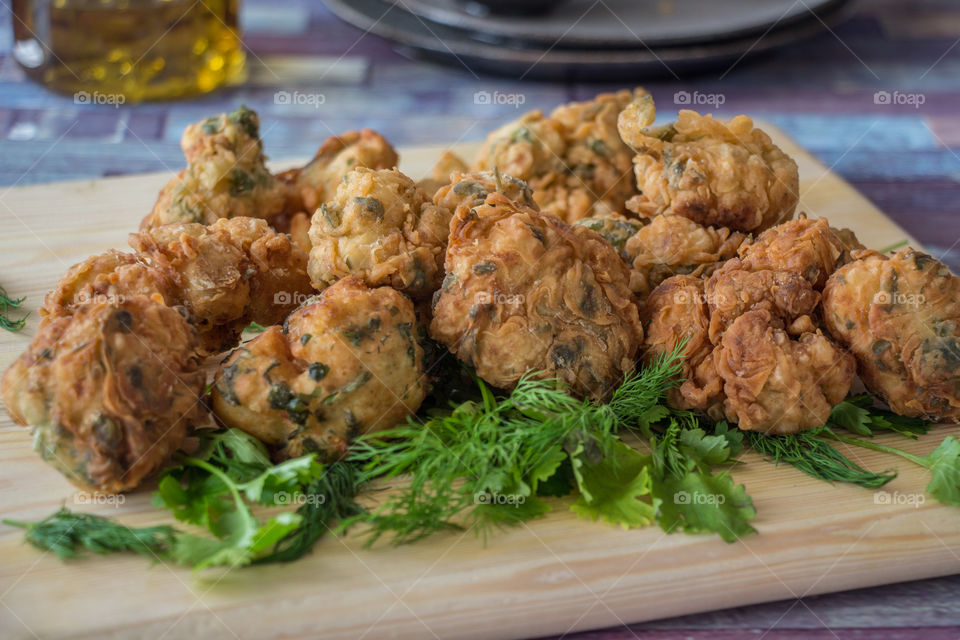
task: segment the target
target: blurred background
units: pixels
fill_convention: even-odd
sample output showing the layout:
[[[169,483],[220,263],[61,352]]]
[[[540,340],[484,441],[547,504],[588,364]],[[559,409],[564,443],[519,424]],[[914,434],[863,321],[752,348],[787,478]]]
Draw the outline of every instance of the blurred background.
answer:
[[[688,107],[729,117],[742,112],[780,127],[879,206],[960,273],[960,224],[955,209],[960,189],[960,4],[955,0],[876,0],[861,3],[832,0],[489,0],[486,4],[436,0],[12,0],[0,1],[0,191],[16,185],[180,169],[185,164],[178,144],[184,126],[244,103],[260,113],[266,150],[273,159],[308,158],[328,136],[365,126],[378,130],[396,145],[441,145],[480,140],[494,127],[534,108],[546,109],[604,91],[643,84],[653,93],[663,120]],[[909,638],[921,627],[928,638],[955,638],[960,631],[959,578],[942,579],[734,610],[576,636],[608,640],[637,637],[746,638]]]
[[[949,206],[960,198],[960,159],[951,147],[959,144],[960,4],[952,0],[876,0],[860,3],[808,0],[622,0],[512,1],[500,3],[515,9],[550,5],[550,12],[524,17],[490,13],[487,7],[448,0],[166,0],[0,0],[7,8],[0,21],[0,185],[10,185],[177,169],[184,163],[177,143],[185,125],[243,103],[259,111],[267,153],[274,159],[311,156],[324,138],[351,128],[375,127],[396,145],[439,144],[482,139],[489,129],[528,110],[589,97],[600,91],[643,84],[651,90],[664,119],[683,106],[727,116],[744,113],[779,125],[960,271],[960,259],[942,229],[959,230]]]

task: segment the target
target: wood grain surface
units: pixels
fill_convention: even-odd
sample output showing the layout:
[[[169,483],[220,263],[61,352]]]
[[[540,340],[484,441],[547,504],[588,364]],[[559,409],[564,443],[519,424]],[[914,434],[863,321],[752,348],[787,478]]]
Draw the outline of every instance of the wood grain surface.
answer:
[[[312,555],[296,563],[198,574],[159,562],[152,566],[139,557],[114,556],[64,563],[23,544],[21,531],[0,525],[0,637],[161,638],[283,637],[288,638],[514,638],[539,636],[960,572],[960,509],[944,507],[923,498],[926,470],[860,449],[845,453],[867,467],[878,471],[897,464],[901,475],[885,488],[890,501],[858,487],[830,485],[747,454],[733,473],[755,500],[758,534],[729,545],[715,536],[666,535],[657,528],[627,531],[578,519],[561,505],[550,516],[491,538],[486,546],[470,532],[443,535],[400,549],[382,545],[367,550],[356,535],[322,540]],[[125,245],[126,235],[149,208],[168,173],[18,188],[0,196],[5,235],[0,240],[0,281],[13,296],[28,295],[27,307],[33,310],[67,267],[90,254]],[[127,496],[122,504],[85,504],[66,481],[33,453],[28,431],[12,424],[4,413],[0,427],[0,517],[31,520],[44,517],[61,505],[116,517],[134,526],[169,522],[168,515],[149,506],[149,489]],[[773,136],[801,165],[801,209],[857,231],[865,245],[880,248],[909,238],[854,190],[776,131]],[[37,327],[34,313],[23,333],[0,335],[0,366],[6,367],[24,348]],[[916,442],[878,436],[916,453],[928,453],[948,433],[960,433],[958,427],[939,427]],[[415,176],[426,172],[438,149],[402,149],[402,169]]]

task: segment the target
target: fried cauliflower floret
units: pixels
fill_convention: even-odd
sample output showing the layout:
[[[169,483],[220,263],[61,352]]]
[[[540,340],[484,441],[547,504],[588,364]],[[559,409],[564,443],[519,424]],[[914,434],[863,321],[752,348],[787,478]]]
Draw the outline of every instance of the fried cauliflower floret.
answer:
[[[450,214],[449,210],[431,203],[412,180],[395,169],[379,170],[360,168],[346,174],[332,199],[324,203],[313,217],[310,232],[312,246],[309,262],[309,274],[315,288],[321,289],[345,277],[352,275],[359,277],[370,286],[390,285],[416,298],[429,297],[440,285]]]
[[[532,190],[524,181],[506,174],[497,175],[491,171],[478,171],[467,173],[455,173],[450,176],[449,183],[438,189],[433,198],[434,203],[450,211],[454,215],[465,215],[471,209],[482,204],[490,193],[499,192],[511,200],[538,211],[539,207],[534,199]]]
[[[652,291],[642,309],[641,315],[645,332],[644,359],[649,362],[659,357],[674,353],[680,345],[684,345],[681,354],[683,358],[681,375],[682,381],[678,387],[669,390],[667,396],[670,406],[679,409],[698,409],[716,415],[716,411],[709,410],[718,403],[721,396],[721,382],[713,362],[714,345],[709,338],[709,312],[704,291],[704,282],[702,278],[686,275],[676,275],[666,279]]]
[[[738,316],[723,334],[714,356],[717,370],[723,381],[724,409],[727,418],[741,429],[772,434],[794,433],[825,424],[833,406],[843,401],[850,388],[855,372],[855,362],[852,356],[818,331],[805,332],[794,338],[777,324],[770,311],[757,309]]]
[[[685,340],[682,384],[667,395],[668,403],[675,408],[704,410],[715,419],[725,418],[743,429],[772,433],[793,433],[824,424],[832,406],[842,401],[851,387],[856,368],[852,357],[818,330],[811,319],[820,298],[809,282],[797,273],[782,271],[746,271],[735,258],[706,280],[680,274],[667,279],[651,292],[644,309],[645,348],[643,357],[648,361],[672,352]]]
[[[324,290],[317,298],[292,313],[282,328],[274,326],[232,353],[219,369],[212,391],[214,412],[226,425],[244,430],[271,446],[280,460],[316,451],[321,459],[329,462],[344,456],[351,441],[361,434],[397,425],[418,409],[426,394],[422,349],[416,339],[417,327],[412,303],[392,287],[369,288],[356,278],[346,278]]]
[[[636,193],[630,173],[633,153],[620,139],[617,129],[617,116],[635,97],[647,94],[641,88],[633,92],[625,90],[614,93],[601,94],[588,102],[576,102],[556,107],[547,118],[539,111],[533,111],[491,132],[473,164],[473,170],[498,170],[527,182],[533,190],[540,209],[571,223],[583,218],[621,212],[625,201]]]
[[[836,268],[849,261],[850,251],[864,248],[850,230],[838,230],[831,227],[825,218],[810,219],[802,214],[798,219],[782,223],[763,232],[752,243],[741,246],[739,254],[745,268],[750,270],[773,269],[791,271],[802,275],[819,291]]]
[[[284,195],[282,185],[276,181],[265,165],[266,160],[259,135],[259,118],[254,111],[242,106],[229,114],[222,114],[188,126],[181,140],[181,146],[187,160],[187,168],[181,171],[163,188],[153,209],[141,223],[141,230],[172,223],[194,223],[211,224],[219,219],[243,216],[269,219],[280,213],[283,207]]]
[[[350,131],[328,138],[306,166],[281,173],[276,177],[284,186],[286,197],[284,211],[291,215],[301,211],[311,214],[324,202],[333,199],[338,186],[347,173],[357,168],[390,169],[397,166],[399,158],[395,150],[386,139],[373,130],[365,129],[361,131]]]
[[[680,110],[677,122],[666,127],[650,128],[655,119],[655,109],[650,96],[641,96],[619,114],[619,131],[624,141],[636,150],[634,172],[640,193],[627,203],[628,208],[644,218],[659,215],[680,215],[706,226],[721,226],[744,232],[758,232],[791,218],[799,198],[799,177],[796,163],[773,144],[768,135],[755,127],[748,116],[741,115],[726,123],[690,110]]]
[[[27,350],[12,364],[3,377],[2,396],[9,413],[18,424],[31,426],[36,451],[78,487],[93,491],[118,492],[135,488],[145,477],[161,468],[170,455],[179,448],[188,430],[206,417],[201,398],[205,381],[198,358],[193,355],[197,347],[194,329],[176,311],[147,297],[132,296],[121,301],[94,301],[78,305],[72,315],[51,317],[38,331]]]
[[[623,255],[631,267],[630,288],[642,299],[668,277],[677,274],[707,276],[723,262],[735,256],[737,252],[749,239],[744,234],[724,227],[706,227],[681,216],[661,216],[653,217],[648,225],[642,227],[624,243]]]
[[[447,274],[442,289],[435,294],[430,334],[493,386],[509,390],[527,373],[536,372],[539,377],[559,378],[577,395],[600,399],[608,396],[634,366],[634,358],[643,336],[638,314],[627,287],[628,271],[614,249],[598,235],[583,226],[569,226],[557,218],[511,201],[500,193],[491,193],[482,205],[460,212],[452,221],[445,265]]]
[[[888,258],[876,252],[855,252],[853,261],[837,270],[829,279],[824,290],[823,311],[824,322],[832,336],[851,351],[857,360],[860,377],[869,389],[883,398],[894,412],[902,415],[954,420],[960,417],[960,277],[953,275],[945,265],[926,254],[912,249],[905,249]]]
[[[453,183],[452,174],[463,174],[468,172],[469,168],[466,162],[458,155],[448,150],[443,152],[432,169],[430,175],[420,180],[417,184],[424,192],[429,199],[433,200],[437,192],[440,188]]]

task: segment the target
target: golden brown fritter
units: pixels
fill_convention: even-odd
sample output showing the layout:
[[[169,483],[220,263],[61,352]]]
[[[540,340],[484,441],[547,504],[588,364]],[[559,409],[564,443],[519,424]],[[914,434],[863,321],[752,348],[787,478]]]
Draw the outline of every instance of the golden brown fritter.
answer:
[[[430,202],[412,180],[395,169],[379,170],[360,168],[346,174],[332,199],[324,203],[312,218],[310,237],[312,245],[309,261],[309,273],[314,287],[321,289],[347,276],[357,276],[370,286],[389,285],[416,298],[429,297],[440,285],[450,217],[449,211]]]
[[[721,226],[744,232],[758,232],[791,218],[798,202],[799,182],[797,164],[772,143],[767,134],[754,127],[750,118],[741,115],[725,123],[689,110],[680,110],[677,122],[665,127],[651,128],[655,118],[655,109],[650,96],[640,96],[619,115],[619,131],[624,141],[636,150],[634,172],[640,193],[627,203],[628,208],[643,217],[659,215],[680,215],[706,226]]]
[[[38,310],[42,317],[41,326],[59,315],[68,315],[73,307],[90,302],[122,301],[126,298],[139,295],[151,298],[160,303],[175,306],[180,298],[174,280],[167,274],[144,263],[141,257],[136,254],[112,250],[92,256],[70,268],[53,290],[46,295],[43,306]]]
[[[214,353],[233,347],[243,328],[252,322],[268,325],[278,323],[312,291],[306,269],[307,256],[294,246],[286,235],[273,232],[264,220],[249,218],[221,219],[209,226],[192,223],[166,225],[131,235],[130,243],[137,253],[108,252],[88,259],[70,270],[47,297],[40,312],[46,322],[53,318],[72,313],[76,306],[89,301],[123,300],[136,295],[148,296],[171,307],[179,307],[198,332],[201,353]]]
[[[828,281],[824,290],[823,311],[824,321],[831,335],[856,355],[860,377],[868,388],[882,397],[896,413],[908,416],[923,416],[934,419],[957,419],[960,415],[960,278],[950,272],[947,267],[927,254],[911,249],[905,249],[888,258],[876,252],[854,252],[854,261],[837,270]]]
[[[745,269],[739,260],[734,259],[726,263],[705,282],[705,296],[710,312],[710,340],[717,344],[721,336],[735,319],[749,311],[768,310],[781,328],[788,327],[799,321],[804,329],[810,329],[810,318],[820,301],[820,296],[800,274],[788,271],[778,271],[768,270],[752,271]],[[799,334],[802,330],[790,330]]]
[[[278,174],[277,178],[284,186],[286,198],[284,211],[291,215],[300,212],[311,214],[324,202],[333,199],[338,186],[345,175],[356,168],[389,169],[397,166],[399,158],[394,148],[378,133],[368,128],[361,131],[350,131],[328,138],[306,166]]]
[[[121,300],[97,300],[78,305],[71,314],[47,318],[28,348],[5,373],[2,387],[3,401],[15,422],[32,427],[36,451],[74,484],[87,490],[116,492],[132,489],[146,476],[158,470],[182,442],[189,429],[207,417],[201,399],[205,380],[194,352],[197,348],[195,332],[177,311],[144,296],[132,296]]]
[[[647,94],[641,88],[632,92],[627,90],[599,95],[591,101],[571,103],[555,108],[547,118],[539,111],[532,111],[490,133],[473,164],[473,170],[496,170],[528,182],[541,209],[571,223],[583,218],[622,212],[625,201],[637,193],[630,173],[633,153],[620,139],[617,129],[617,116],[635,97]]]
[[[450,176],[449,183],[438,189],[433,198],[434,203],[448,210],[454,215],[465,215],[471,209],[482,204],[490,193],[499,192],[511,200],[535,210],[539,210],[530,188],[524,181],[505,174],[500,174],[499,181],[497,175],[491,171],[479,171],[468,173],[455,173]]]
[[[741,246],[739,254],[745,268],[750,270],[773,269],[792,271],[805,277],[818,291],[822,289],[829,277],[837,267],[849,261],[851,251],[864,248],[850,230],[838,230],[831,227],[825,218],[809,219],[802,213],[800,218],[773,227],[763,232],[752,243]]]
[[[163,188],[153,209],[141,222],[141,229],[147,229],[170,223],[194,223],[211,224],[219,219],[243,216],[269,219],[280,213],[284,202],[283,186],[276,181],[265,165],[266,160],[259,135],[259,118],[254,111],[242,106],[229,114],[222,114],[188,126],[181,140],[181,146],[187,159],[187,168],[181,171]]]
[[[469,168],[466,162],[456,154],[448,150],[443,152],[432,169],[430,175],[420,180],[417,184],[424,192],[429,199],[433,200],[435,195],[439,189],[454,182],[453,174],[463,174],[468,172]]]
[[[855,372],[854,359],[815,327],[812,317],[820,298],[809,282],[797,273],[785,271],[748,271],[734,258],[706,280],[680,274],[667,279],[651,292],[644,308],[645,354],[647,361],[673,351],[682,340],[687,340],[682,384],[668,395],[668,403],[676,408],[704,410],[715,419],[726,418],[743,429],[774,433],[793,433],[824,424],[832,406],[843,400],[850,388]]]
[[[706,227],[681,216],[661,216],[653,217],[648,225],[642,227],[624,243],[623,255],[632,268],[631,273],[630,288],[642,299],[665,279],[677,273],[698,276],[709,276],[715,268],[736,255],[737,251],[748,242],[748,238],[742,233],[722,227]]]
[[[668,391],[667,397],[669,405],[678,409],[696,409],[706,411],[716,418],[719,414],[715,406],[721,399],[721,382],[713,362],[714,346],[709,337],[709,312],[702,278],[682,274],[669,277],[653,289],[642,308],[641,313],[645,333],[644,348],[644,358],[649,362],[660,356],[671,354],[683,342],[682,383],[676,388]]]
[[[510,389],[527,373],[561,380],[577,395],[604,399],[622,380],[624,374],[634,368],[634,358],[643,336],[638,314],[627,287],[628,270],[613,248],[597,234],[582,226],[569,226],[557,218],[511,201],[503,194],[490,193],[483,204],[459,213],[453,218],[445,265],[447,274],[442,289],[436,293],[430,334],[463,361],[475,367],[477,374],[495,387]]]
[[[723,334],[714,355],[716,369],[723,381],[725,416],[741,429],[774,434],[794,433],[826,424],[833,406],[843,401],[849,391],[856,369],[854,358],[817,330],[805,331],[795,338],[782,328],[769,311],[757,308],[737,317]]]
[[[350,442],[361,434],[394,426],[416,411],[426,394],[422,349],[416,339],[417,327],[412,303],[392,287],[369,288],[355,277],[338,281],[291,315],[281,328],[274,326],[232,353],[219,369],[213,389],[213,410],[225,424],[248,432],[273,447],[279,460],[317,451],[321,460],[332,461],[344,455]]]

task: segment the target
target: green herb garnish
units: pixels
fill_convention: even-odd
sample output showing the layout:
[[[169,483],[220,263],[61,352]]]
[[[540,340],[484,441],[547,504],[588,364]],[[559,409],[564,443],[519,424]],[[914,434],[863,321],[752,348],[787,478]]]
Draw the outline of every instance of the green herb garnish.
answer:
[[[947,436],[935,450],[926,456],[918,456],[897,448],[862,439],[841,435],[829,430],[825,432],[827,436],[844,443],[899,456],[929,470],[932,477],[926,488],[926,492],[944,504],[960,506],[960,441],[952,435]]]
[[[22,297],[14,299],[9,296],[4,288],[0,286],[0,328],[13,332],[21,330],[24,328],[29,313],[21,318],[14,320],[9,317],[10,310],[19,310],[26,298]]]
[[[63,508],[39,522],[30,523],[3,519],[4,524],[26,528],[25,540],[40,550],[51,551],[62,559],[73,559],[84,549],[100,554],[116,552],[132,552],[158,559],[164,556],[172,546],[176,531],[171,526],[159,526],[139,528],[131,528],[97,515],[76,513]]]
[[[442,530],[472,527],[485,536],[495,527],[514,524],[545,514],[553,508],[543,497],[577,493],[572,510],[584,517],[625,527],[644,526],[656,521],[666,530],[713,531],[730,540],[753,530],[747,522],[755,515],[750,500],[725,472],[713,476],[711,467],[730,462],[738,449],[736,437],[709,435],[697,428],[694,414],[672,412],[661,404],[664,392],[676,383],[681,361],[678,351],[627,377],[606,405],[571,397],[556,380],[538,380],[525,376],[507,397],[499,397],[479,379],[480,400],[463,402],[447,414],[360,438],[350,459],[362,465],[367,479],[409,476],[409,482],[379,508],[348,521],[367,523],[369,544],[388,534],[394,544],[411,542]],[[646,454],[628,445],[618,434],[633,429],[648,439],[651,451]]]

